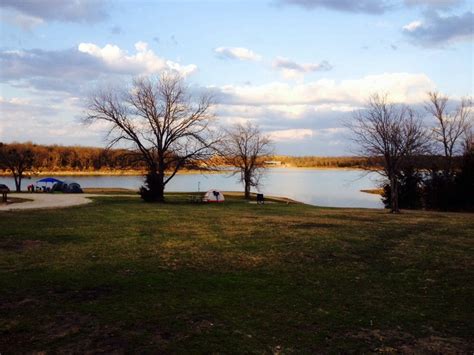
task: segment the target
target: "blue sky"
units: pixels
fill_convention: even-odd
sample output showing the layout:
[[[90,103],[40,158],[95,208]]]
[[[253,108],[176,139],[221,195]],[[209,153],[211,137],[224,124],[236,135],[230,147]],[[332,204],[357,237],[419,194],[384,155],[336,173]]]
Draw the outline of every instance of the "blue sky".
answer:
[[[164,70],[176,70],[182,73],[193,89],[212,90],[216,95],[216,113],[222,126],[251,119],[275,140],[276,153],[298,155],[343,155],[352,153],[344,125],[354,110],[361,109],[370,93],[387,92],[394,101],[421,107],[429,90],[438,90],[451,96],[453,101],[473,93],[473,2],[458,0],[362,0],[172,1],[1,0],[0,5],[0,141],[30,141],[47,144],[104,145],[104,126],[85,127],[80,122],[86,98],[94,88],[105,83],[123,83],[138,75],[157,75]]]

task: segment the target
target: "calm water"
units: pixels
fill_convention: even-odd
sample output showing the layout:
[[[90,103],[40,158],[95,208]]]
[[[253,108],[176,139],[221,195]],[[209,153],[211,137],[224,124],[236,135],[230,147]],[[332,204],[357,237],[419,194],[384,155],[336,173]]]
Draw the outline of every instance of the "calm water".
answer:
[[[271,195],[284,196],[313,205],[337,207],[356,207],[379,208],[383,207],[379,196],[360,192],[361,189],[369,189],[377,186],[377,175],[364,175],[360,171],[352,170],[285,169],[274,168],[269,170],[262,182],[261,192]],[[238,183],[237,178],[224,174],[211,174],[207,175],[194,174],[190,175],[176,175],[167,186],[167,191],[206,191],[210,189],[217,189],[225,191],[243,190],[242,185]],[[88,176],[66,177],[57,176],[61,180],[76,181],[83,187],[115,187],[137,189],[141,186],[143,181],[142,177],[132,176]],[[0,183],[7,184],[12,190],[14,187],[13,178],[0,177]],[[24,180],[22,186],[24,190],[29,183],[36,181],[36,177],[29,180]]]

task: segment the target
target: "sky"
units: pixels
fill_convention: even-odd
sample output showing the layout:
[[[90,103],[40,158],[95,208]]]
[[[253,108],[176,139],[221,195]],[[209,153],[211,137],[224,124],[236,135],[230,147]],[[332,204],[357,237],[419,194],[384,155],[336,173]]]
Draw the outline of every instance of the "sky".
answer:
[[[224,127],[237,122],[253,121],[273,139],[276,154],[333,156],[348,155],[353,151],[345,124],[356,111],[362,109],[372,93],[387,93],[393,102],[412,105],[422,114],[428,91],[439,90],[454,101],[474,94],[473,51],[474,2],[467,0],[299,0],[208,1],[188,0],[169,1],[112,0],[0,0],[0,142],[27,141],[42,144],[105,146],[105,127],[100,125],[86,126],[82,123],[87,99],[99,86],[126,86],[134,77],[146,75],[154,76],[168,70],[180,72],[193,93],[208,91],[213,93],[216,104],[214,108],[219,124]]]

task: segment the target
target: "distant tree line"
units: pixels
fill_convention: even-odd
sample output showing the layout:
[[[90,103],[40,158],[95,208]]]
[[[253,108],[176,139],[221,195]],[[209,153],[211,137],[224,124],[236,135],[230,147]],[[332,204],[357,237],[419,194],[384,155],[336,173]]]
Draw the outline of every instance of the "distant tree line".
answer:
[[[337,156],[333,157],[311,156],[290,156],[276,155],[271,159],[281,162],[282,166],[287,166],[305,168],[339,168],[360,169],[375,170],[383,168],[384,160],[383,156],[362,157],[360,156]],[[430,169],[433,165],[440,166],[444,164],[445,158],[439,155],[426,153],[426,155],[414,156],[412,157],[413,165],[418,169]],[[459,168],[462,163],[462,156],[453,156],[452,163],[454,168]]]
[[[29,142],[25,143],[0,143],[1,151],[14,150],[31,154],[31,165],[26,172],[35,174],[43,172],[110,172],[127,170],[139,172],[145,170],[145,165],[137,160],[136,153],[126,149],[109,149],[98,147],[68,146],[54,145],[42,145]],[[302,167],[341,168],[371,168],[376,169],[382,167],[383,157],[375,157],[371,158],[351,156],[344,157],[292,156],[277,155],[273,156],[267,154],[267,159],[278,161],[284,166]],[[414,166],[419,169],[429,169],[433,166],[444,166],[444,157],[437,155],[413,156]],[[231,159],[216,155],[199,165],[191,161],[185,166],[189,169],[198,169],[205,165],[224,167],[234,165]],[[458,169],[462,163],[462,156],[454,156],[452,162],[453,168]],[[0,171],[11,170],[11,165],[5,164],[8,160],[4,158],[4,165],[0,164]]]
[[[296,167],[308,167],[343,168],[359,168],[364,167],[378,163],[376,161],[370,160],[364,157],[329,157],[307,156],[285,156],[277,155],[279,156],[274,156],[274,160],[279,161],[284,165]]]
[[[98,147],[65,146],[55,145],[40,145],[29,142],[25,143],[10,143],[8,144],[0,142],[0,149],[2,152],[11,151],[23,152],[23,154],[31,154],[32,158],[32,162],[29,170],[34,173],[45,171],[51,172],[72,171],[87,171],[114,170],[135,169],[140,170],[141,166],[134,155],[129,150],[121,149],[106,149]],[[8,159],[4,157],[0,169],[10,169],[7,163]]]
[[[136,154],[124,149],[109,149],[89,147],[50,145],[52,146],[34,144],[30,142],[24,143],[10,143],[8,144],[0,142],[0,172],[7,173],[14,177],[16,191],[20,192],[23,176],[31,174],[38,174],[42,172],[91,172],[100,171],[139,170],[143,168],[137,159]]]

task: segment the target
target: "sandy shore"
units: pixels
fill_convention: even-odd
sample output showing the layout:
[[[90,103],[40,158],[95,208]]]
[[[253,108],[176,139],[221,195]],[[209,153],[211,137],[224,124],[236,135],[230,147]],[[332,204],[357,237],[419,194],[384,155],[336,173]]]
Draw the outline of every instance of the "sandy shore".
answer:
[[[15,198],[26,198],[32,201],[28,201],[20,203],[16,203],[5,205],[0,204],[0,211],[26,210],[33,209],[62,208],[86,204],[92,202],[91,197],[104,196],[114,196],[116,195],[88,194],[60,194],[38,193],[29,194],[21,193],[13,193],[8,196]],[[138,197],[138,195],[128,195],[133,197]],[[127,195],[118,195],[123,197]]]

